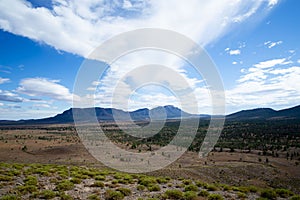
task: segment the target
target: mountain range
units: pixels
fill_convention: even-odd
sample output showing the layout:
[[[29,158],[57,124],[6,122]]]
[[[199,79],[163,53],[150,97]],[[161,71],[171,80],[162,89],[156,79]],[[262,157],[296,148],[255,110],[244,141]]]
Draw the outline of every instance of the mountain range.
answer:
[[[16,121],[4,120],[0,120],[0,125],[11,125],[48,124],[52,124],[73,123],[74,121],[73,115],[76,114],[76,122],[88,122],[90,118],[96,115],[98,121],[114,121],[114,117],[117,116],[118,120],[125,121],[129,120],[130,118],[135,121],[147,121],[151,118],[152,120],[171,119],[190,118],[200,117],[202,119],[210,119],[211,115],[200,115],[190,114],[185,112],[178,108],[171,105],[161,106],[151,109],[144,108],[129,112],[118,109],[112,108],[103,108],[99,107],[93,108],[71,108],[67,110],[62,113],[52,117],[40,119],[20,120]],[[231,114],[224,116],[217,116],[220,117],[224,117],[228,120],[233,121],[258,120],[267,120],[300,119],[300,105],[295,107],[276,111],[270,108],[258,108],[250,110],[244,110]]]

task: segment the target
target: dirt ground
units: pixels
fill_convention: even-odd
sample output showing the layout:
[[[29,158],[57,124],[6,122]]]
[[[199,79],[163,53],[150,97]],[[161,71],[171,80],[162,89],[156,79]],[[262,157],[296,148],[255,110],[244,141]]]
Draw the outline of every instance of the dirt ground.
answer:
[[[293,160],[287,160],[284,152],[277,157],[258,155],[257,151],[244,153],[239,151],[231,152],[225,150],[222,152],[211,152],[208,157],[203,158],[199,158],[197,152],[187,152],[175,162],[163,169],[149,173],[150,175],[169,176],[175,178],[182,177],[196,179],[213,183],[223,183],[233,185],[253,185],[261,187],[280,187],[289,189],[300,194],[300,167],[298,158]],[[103,164],[93,158],[81,143],[73,128],[68,125],[60,126],[27,127],[11,128],[7,128],[0,127],[0,162],[17,163],[47,163],[93,166],[101,168],[106,168]]]

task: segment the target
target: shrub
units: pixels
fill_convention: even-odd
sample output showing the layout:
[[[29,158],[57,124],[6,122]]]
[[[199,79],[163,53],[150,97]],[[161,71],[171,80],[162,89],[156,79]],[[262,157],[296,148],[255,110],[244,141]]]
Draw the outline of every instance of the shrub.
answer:
[[[17,189],[20,193],[25,194],[36,192],[38,191],[38,190],[37,186],[33,185],[21,185],[23,186],[18,186]]]
[[[107,190],[105,193],[105,200],[122,200],[124,197],[124,195],[119,191]]]
[[[208,196],[208,200],[223,200],[223,197],[219,194],[211,194]]]
[[[197,192],[198,191],[198,187],[195,185],[192,184],[190,185],[185,186],[184,191],[187,191],[185,192],[189,191],[193,191]]]
[[[69,180],[65,180],[61,182],[56,186],[56,190],[61,191],[65,191],[70,190],[74,188],[74,183]]]
[[[258,188],[254,186],[250,186],[249,189],[250,192],[256,193],[258,190]]]
[[[244,193],[248,193],[250,190],[250,188],[248,187],[233,187],[232,190],[235,191],[241,192]]]
[[[78,178],[73,178],[72,177],[71,182],[75,184],[80,184],[82,180]]]
[[[151,177],[141,177],[143,178],[139,179],[138,183],[141,185],[147,186],[146,187],[150,185],[155,184],[157,183],[156,179]]]
[[[50,190],[42,190],[44,191],[40,192],[40,197],[44,199],[51,199],[55,197],[56,197],[56,193],[54,191]]]
[[[92,187],[99,187],[103,188],[105,186],[103,182],[99,181],[95,181],[91,186]]]
[[[100,197],[99,196],[95,194],[90,194],[92,195],[89,195],[87,199],[90,200],[100,200]]]
[[[159,185],[155,184],[154,185],[150,185],[147,187],[150,192],[155,191],[160,191],[161,189]]]
[[[138,185],[137,188],[137,190],[141,191],[145,190],[145,186],[143,185]]]
[[[233,188],[227,185],[224,185],[222,186],[224,191],[228,191],[232,189]]]
[[[210,195],[210,193],[209,192],[205,190],[201,190],[198,194],[198,196],[206,197]]]
[[[25,180],[24,181],[25,185],[37,185],[38,183],[37,177],[33,176],[27,176]]]
[[[300,196],[299,195],[296,195],[292,196],[290,200],[300,200]]]
[[[275,189],[276,195],[277,193],[280,197],[285,198],[289,197],[293,195],[293,192],[289,191],[291,190],[283,189]]]
[[[73,197],[69,195],[64,193],[65,192],[61,192],[60,194],[59,192],[59,196],[61,200],[73,200]]]
[[[101,181],[105,181],[106,179],[106,177],[102,175],[99,175],[95,177],[95,180]]]
[[[166,193],[164,193],[168,199],[175,199],[173,200],[181,199],[183,198],[183,194],[182,191],[178,190],[174,189],[176,190],[168,190],[164,192]]]
[[[214,185],[206,185],[205,188],[209,191],[216,191],[219,189]]]
[[[1,197],[0,200],[17,200],[18,199],[17,196],[13,195],[5,195]]]
[[[11,176],[4,175],[0,175],[0,181],[12,181],[13,180]]]
[[[129,188],[118,188],[117,191],[120,191],[124,196],[128,196],[131,195],[132,192],[131,191]]]
[[[190,180],[184,179],[186,180],[182,180],[182,183],[186,185],[189,185],[193,182]]]
[[[200,181],[196,181],[196,186],[201,187],[202,187],[206,185],[207,184]]]
[[[188,191],[184,193],[184,199],[187,200],[196,200],[197,198],[197,193],[194,191]]]
[[[276,199],[277,195],[275,191],[271,189],[266,189],[262,191],[261,192],[261,197],[269,199]]]
[[[247,195],[246,194],[242,192],[238,192],[237,194],[238,198],[243,199],[247,198]]]
[[[160,184],[164,184],[168,183],[168,180],[165,178],[160,177],[155,180]]]

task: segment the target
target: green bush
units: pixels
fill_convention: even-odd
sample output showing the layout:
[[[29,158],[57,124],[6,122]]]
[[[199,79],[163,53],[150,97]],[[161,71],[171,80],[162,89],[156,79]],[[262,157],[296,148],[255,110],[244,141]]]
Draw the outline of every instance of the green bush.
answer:
[[[128,196],[131,195],[132,192],[131,191],[129,188],[118,188],[117,191],[120,191],[124,196]]]
[[[207,184],[200,181],[196,181],[195,185],[196,183],[196,186],[201,187],[203,187]]]
[[[209,191],[216,191],[219,189],[214,185],[206,185],[205,188]]]
[[[99,181],[95,181],[91,186],[92,187],[99,187],[103,188],[105,185],[103,182]]]
[[[211,194],[208,196],[208,200],[223,200],[224,198],[219,194]]]
[[[242,192],[238,192],[237,194],[238,198],[243,199],[247,198],[247,195],[246,194]]]
[[[260,196],[264,198],[271,199],[276,199],[277,197],[277,195],[275,191],[271,189],[266,189],[262,191],[261,190],[261,195]]]
[[[197,186],[192,184],[190,185],[185,186],[184,191],[187,191],[185,192],[189,191],[193,191],[197,192],[199,190]]]
[[[276,195],[277,193],[280,197],[285,198],[289,197],[294,195],[293,192],[289,191],[291,190],[283,189],[275,189]]]
[[[206,197],[210,195],[210,193],[209,192],[205,190],[201,190],[198,194],[198,196]]]
[[[51,199],[55,197],[56,197],[56,193],[54,191],[50,190],[44,190],[40,192],[40,197],[44,199]]]
[[[59,195],[60,199],[63,200],[73,200],[73,197],[63,192],[60,192]]]
[[[183,195],[184,196],[182,191],[174,189],[173,190],[169,190],[165,191],[164,195],[165,193],[165,195],[168,199],[172,199],[176,200],[179,199],[183,199]]]
[[[25,185],[35,185],[35,187],[38,183],[37,177],[33,176],[27,176],[25,180],[24,181]]]
[[[196,192],[194,191],[188,191],[184,193],[184,199],[187,200],[196,200],[198,197]]]
[[[165,178],[160,177],[156,179],[157,183],[161,184],[165,184],[168,183],[168,180]]]
[[[141,191],[145,190],[145,186],[143,185],[138,185],[137,188],[137,190]]]
[[[152,185],[157,183],[157,180],[155,178],[151,177],[143,177],[139,179],[138,183],[141,185],[143,185],[147,187],[147,186]]]
[[[100,200],[100,197],[99,196],[95,194],[90,194],[92,195],[89,195],[87,199],[90,200]]]
[[[248,187],[232,187],[232,190],[235,191],[241,192],[244,193],[248,193],[250,190],[250,188]]]
[[[56,185],[56,190],[61,191],[65,191],[70,190],[74,188],[74,183],[69,180],[63,180],[62,182],[58,183],[57,187]]]
[[[75,184],[80,184],[82,180],[78,178],[73,178],[72,177],[71,182]]]
[[[10,176],[6,175],[0,175],[0,181],[11,181],[14,179]]]
[[[33,185],[21,185],[23,186],[18,186],[17,189],[21,194],[26,194],[31,193],[39,191],[38,190],[37,186]]]
[[[249,191],[253,193],[256,193],[258,190],[258,188],[254,186],[249,186]]]
[[[159,185],[157,184],[153,184],[155,185],[150,185],[147,187],[150,192],[155,191],[160,191],[161,189]]]
[[[124,197],[124,193],[123,195],[120,191],[108,190],[105,192],[105,200],[122,200]]]
[[[5,195],[1,197],[0,200],[17,200],[18,199],[17,196],[13,195]]]
[[[102,175],[99,175],[95,177],[95,180],[101,181],[105,181],[106,179],[106,177]]]
[[[292,196],[290,200],[300,200],[300,196],[299,195],[296,195]]]
[[[192,181],[190,180],[184,179],[186,180],[182,180],[182,183],[186,185],[188,185],[192,184]]]

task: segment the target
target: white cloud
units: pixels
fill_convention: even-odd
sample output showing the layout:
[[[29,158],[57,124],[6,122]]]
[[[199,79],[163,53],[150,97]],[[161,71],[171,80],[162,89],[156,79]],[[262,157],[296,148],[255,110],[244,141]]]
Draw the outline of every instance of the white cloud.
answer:
[[[231,111],[236,111],[242,109],[261,107],[268,107],[279,108],[288,107],[292,105],[298,105],[300,100],[300,89],[298,85],[298,80],[300,80],[300,66],[290,66],[291,63],[288,59],[284,58],[282,59],[275,59],[267,61],[260,62],[247,69],[242,69],[240,73],[243,73],[234,88],[226,90],[227,104]]]
[[[9,78],[4,78],[0,77],[0,84],[6,83],[11,81],[10,80]]]
[[[231,30],[235,23],[240,23],[257,13],[257,17],[264,16],[267,8],[276,4],[274,1],[257,0],[243,1],[237,0],[207,1],[191,0],[187,2],[180,0],[174,0],[170,1],[166,0],[157,1],[153,0],[145,1],[136,1],[128,0],[124,1],[96,0],[53,0],[53,9],[42,7],[34,8],[25,0],[4,0],[0,2],[0,28],[6,31],[32,39],[52,46],[59,50],[62,50],[86,57],[97,47],[104,41],[122,32],[132,30],[139,28],[159,28],[173,30],[189,37],[201,45],[204,46],[213,42]],[[104,92],[96,94],[102,101],[103,105],[108,103],[111,96],[112,89],[118,80],[119,80],[129,71],[141,64],[147,64],[151,63],[166,64],[182,75],[185,79],[192,89],[196,90],[199,83],[199,79],[189,77],[185,71],[181,67],[182,62],[177,59],[161,56],[154,57],[150,55],[138,57],[127,57],[126,62],[119,61],[116,65],[111,67],[108,75],[101,80],[101,86],[98,90]],[[17,91],[34,97],[45,96],[57,100],[64,100],[71,101],[72,95],[68,89],[57,82],[57,81],[39,78],[23,79]],[[230,55],[239,55],[241,50],[228,50]],[[93,84],[86,90],[91,91],[100,86],[98,84]],[[122,87],[124,91],[129,91],[130,85],[123,83]]]
[[[296,62],[300,64],[300,59]]]
[[[292,63],[291,61],[287,61],[287,59],[285,58],[281,58],[283,59],[276,59],[264,61],[254,65],[255,67],[260,68],[262,69],[267,68],[273,67],[277,65],[284,65]]]
[[[231,63],[234,65],[239,64],[235,61]]]
[[[4,104],[0,102],[0,106],[3,106]]]
[[[10,91],[6,91],[0,90],[0,101],[15,102],[20,102],[24,101],[24,99],[20,97],[16,94]]]
[[[229,53],[231,55],[240,55],[241,53],[242,52],[238,49],[234,50],[230,50]]]
[[[279,0],[269,0],[268,6],[271,7],[273,7],[278,4]]]
[[[73,95],[70,93],[69,89],[64,86],[60,85],[58,80],[51,80],[44,78],[27,78],[22,80],[21,79],[20,85],[17,90],[20,93],[25,94],[29,96],[36,97],[46,97],[57,100],[69,101],[70,103],[73,99]]]
[[[5,0],[0,2],[0,27],[4,30],[36,40],[44,42],[49,45],[53,46],[57,49],[81,55],[86,56],[96,47],[105,40],[117,34],[122,32],[139,28],[147,27],[169,29],[177,31],[190,37],[202,45],[206,45],[224,34],[230,28],[232,23],[243,21],[256,13],[259,9],[263,9],[266,5],[265,0],[239,1],[234,0],[212,1],[205,1],[191,0],[187,3],[181,0],[171,1],[164,0],[160,1],[134,1],[126,0],[125,2],[104,0],[100,1],[94,0],[73,0],[69,1],[63,0],[53,0],[53,9],[48,9],[44,7],[33,8],[27,1],[19,0],[13,1]]]
[[[272,48],[283,43],[282,41],[273,42],[269,41],[268,41],[263,44],[269,48]]]

